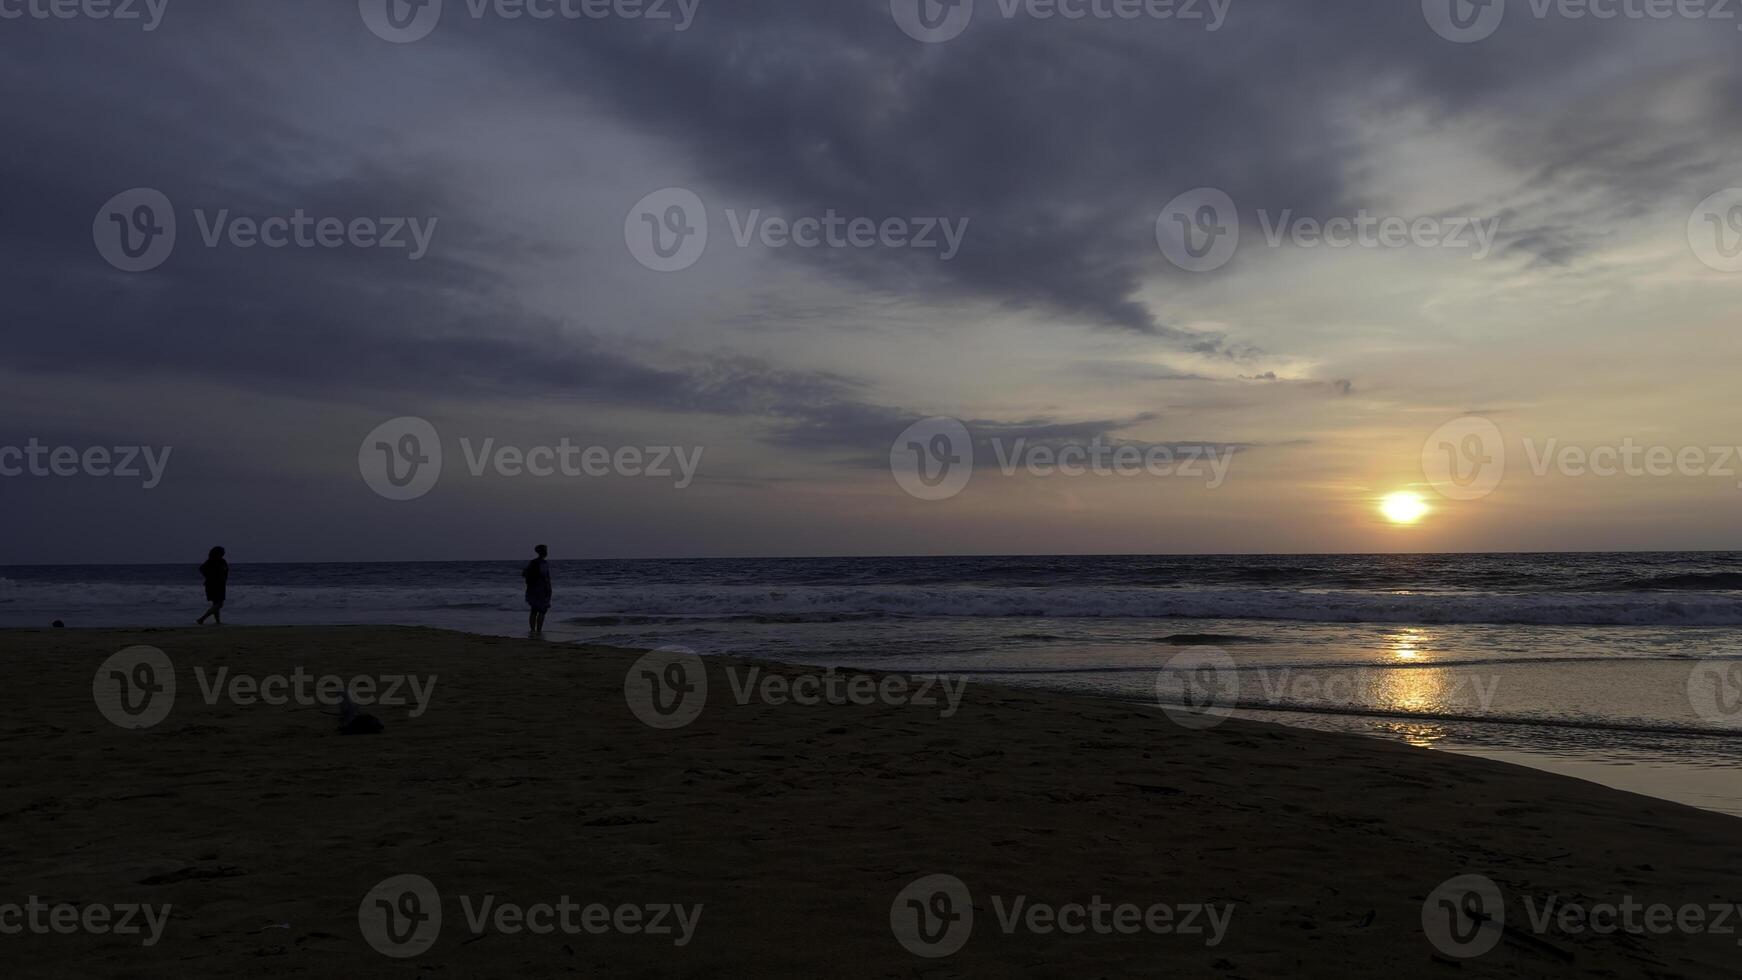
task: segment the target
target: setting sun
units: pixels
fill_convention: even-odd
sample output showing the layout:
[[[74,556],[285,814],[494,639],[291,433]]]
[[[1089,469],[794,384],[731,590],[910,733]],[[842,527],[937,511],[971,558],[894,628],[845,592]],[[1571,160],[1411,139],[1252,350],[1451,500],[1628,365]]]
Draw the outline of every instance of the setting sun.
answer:
[[[1399,491],[1387,495],[1380,500],[1379,510],[1385,518],[1395,524],[1414,524],[1429,512],[1429,508],[1420,494],[1409,491]]]

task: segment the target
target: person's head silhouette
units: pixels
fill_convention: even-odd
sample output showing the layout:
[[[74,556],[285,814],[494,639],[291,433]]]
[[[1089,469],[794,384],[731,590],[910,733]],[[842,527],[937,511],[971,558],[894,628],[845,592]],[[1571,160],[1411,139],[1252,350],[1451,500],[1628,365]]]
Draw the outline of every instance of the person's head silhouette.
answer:
[[[540,544],[535,547],[536,554],[541,558],[546,558],[548,554],[548,549],[546,545]]]
[[[222,547],[214,547],[210,549],[208,558],[213,559],[222,559],[225,555],[225,549]]]

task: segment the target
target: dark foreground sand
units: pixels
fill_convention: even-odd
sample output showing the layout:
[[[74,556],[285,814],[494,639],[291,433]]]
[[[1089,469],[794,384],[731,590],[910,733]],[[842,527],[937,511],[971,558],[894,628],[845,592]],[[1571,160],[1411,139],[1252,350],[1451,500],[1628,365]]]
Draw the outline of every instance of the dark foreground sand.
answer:
[[[4,905],[170,905],[160,941],[82,931],[0,935],[0,976],[834,976],[1452,977],[1467,976],[1736,977],[1742,965],[1738,934],[1604,935],[1532,929],[1523,899],[1709,906],[1742,901],[1742,821],[1529,770],[1373,740],[1233,722],[1193,732],[1144,707],[972,685],[953,718],[940,707],[736,703],[724,661],[710,661],[708,704],[693,724],[663,731],[642,723],[625,703],[624,676],[637,654],[409,629],[231,629],[1,633],[0,928],[20,922]],[[436,675],[427,711],[382,707],[385,734],[341,738],[318,707],[205,703],[193,669],[249,674]],[[1234,906],[1219,945],[1203,934],[1006,933],[998,915],[1020,895],[1031,905]],[[636,907],[644,923],[659,903],[703,906],[691,939],[623,932],[552,932],[471,931],[462,900]],[[169,717],[150,729],[122,730],[96,709],[92,677],[107,656],[136,643],[157,646],[173,660],[179,690]],[[1492,953],[1461,961],[1436,950],[1421,925],[1424,900],[1447,878],[1485,874],[1504,892],[1506,927]],[[443,921],[432,946],[414,958],[391,959],[367,943],[358,908],[384,878],[423,875],[439,890]],[[955,876],[972,896],[973,926],[953,956],[923,959],[897,943],[890,910],[906,885],[935,873]]]

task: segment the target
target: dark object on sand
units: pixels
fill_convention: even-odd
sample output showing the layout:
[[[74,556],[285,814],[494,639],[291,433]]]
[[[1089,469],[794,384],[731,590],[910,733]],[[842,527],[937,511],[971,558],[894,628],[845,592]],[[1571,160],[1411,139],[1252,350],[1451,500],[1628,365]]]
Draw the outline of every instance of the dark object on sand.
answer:
[[[58,629],[65,628],[65,623],[58,619],[52,622],[52,628]]]
[[[377,734],[383,731],[385,726],[379,719],[370,714],[360,712],[346,694],[342,696],[339,714],[340,723],[339,730],[341,735]]]

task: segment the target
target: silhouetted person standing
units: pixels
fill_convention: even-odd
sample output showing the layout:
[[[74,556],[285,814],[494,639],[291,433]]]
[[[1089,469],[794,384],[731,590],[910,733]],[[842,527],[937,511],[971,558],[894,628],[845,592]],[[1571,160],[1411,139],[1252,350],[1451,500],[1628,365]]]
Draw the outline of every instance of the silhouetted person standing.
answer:
[[[522,572],[526,585],[525,597],[529,607],[529,630],[534,633],[542,633],[546,616],[552,600],[552,585],[547,561],[548,547],[542,544],[535,547],[537,557],[527,564]]]
[[[215,547],[210,550],[207,561],[198,568],[204,580],[205,595],[211,606],[196,622],[203,625],[208,616],[212,618],[215,624],[221,625],[221,610],[225,601],[229,567],[224,557],[225,549],[221,547]]]

